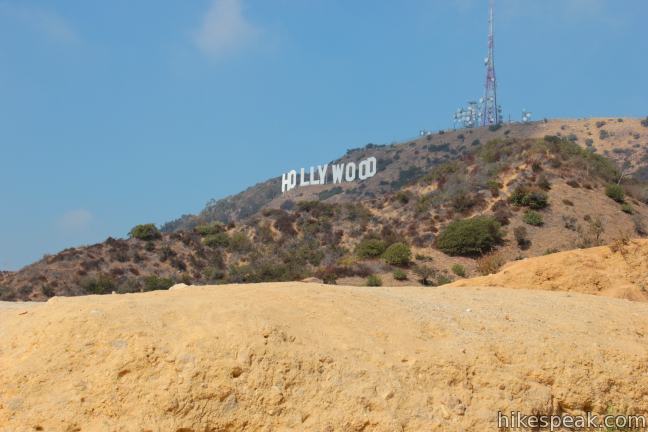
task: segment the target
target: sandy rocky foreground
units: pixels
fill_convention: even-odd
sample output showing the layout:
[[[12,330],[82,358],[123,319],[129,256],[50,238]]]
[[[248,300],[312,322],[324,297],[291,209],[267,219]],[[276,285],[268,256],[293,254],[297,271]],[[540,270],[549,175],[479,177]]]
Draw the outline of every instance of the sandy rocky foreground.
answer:
[[[270,431],[477,431],[494,430],[497,410],[545,413],[580,412],[648,414],[648,304],[572,293],[499,288],[366,288],[297,283],[192,287],[140,294],[55,298],[42,305],[14,304],[0,309],[0,431],[8,431]]]

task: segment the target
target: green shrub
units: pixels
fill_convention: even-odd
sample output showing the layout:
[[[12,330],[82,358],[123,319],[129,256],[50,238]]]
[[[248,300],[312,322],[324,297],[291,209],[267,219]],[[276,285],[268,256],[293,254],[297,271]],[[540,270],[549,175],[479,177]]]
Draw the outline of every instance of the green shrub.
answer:
[[[12,290],[8,288],[0,286],[0,301],[15,301],[17,297],[16,298],[16,293]]]
[[[222,232],[220,233],[207,235],[207,236],[203,238],[203,243],[207,246],[211,248],[223,247],[227,247],[231,241],[229,237],[226,233]]]
[[[144,290],[147,291],[163,290],[167,290],[173,286],[174,284],[173,280],[166,278],[161,278],[157,276],[153,275],[144,278]]]
[[[523,217],[523,221],[528,224],[534,226],[539,226],[543,225],[543,216],[539,213],[535,211],[531,210],[530,210],[526,212],[525,213]]]
[[[436,282],[436,286],[439,286],[447,284],[453,281],[448,277],[446,275],[440,274],[437,278]]]
[[[406,272],[401,269],[397,269],[393,271],[393,276],[395,280],[402,281],[407,280],[407,276]]]
[[[397,189],[401,188],[406,185],[421,177],[424,172],[421,168],[415,166],[411,166],[407,168],[400,170],[398,179],[391,182],[390,185],[393,189]]]
[[[324,251],[319,247],[319,243],[313,239],[303,239],[289,242],[283,245],[280,250],[279,255],[282,259],[284,263],[292,267],[305,267],[307,263],[315,266],[319,265],[324,257]]]
[[[554,155],[549,161],[552,167],[557,168],[564,164],[586,168],[591,176],[599,176],[609,182],[619,177],[619,172],[614,161],[603,156],[594,153],[591,148],[586,149],[581,147],[577,144],[565,139],[558,137],[545,137],[544,142],[538,142],[532,149],[535,154]]]
[[[421,196],[417,201],[414,208],[415,212],[417,216],[427,212],[429,211],[432,205],[432,201],[430,197],[431,196]]]
[[[499,195],[499,191],[502,187],[503,185],[496,179],[489,179],[486,183],[486,187],[488,188],[491,193],[492,196],[495,197]]]
[[[212,235],[221,233],[225,231],[225,227],[222,223],[218,222],[210,222],[212,223],[197,226],[195,229],[196,232],[202,236]]]
[[[645,119],[641,120],[641,125],[645,127],[648,127],[648,115]]]
[[[621,207],[622,211],[628,214],[632,214],[634,213],[634,209],[633,208],[630,204],[626,203],[623,203]]]
[[[411,251],[408,245],[402,242],[398,242],[391,245],[387,248],[383,254],[383,258],[385,262],[391,265],[407,265],[411,260]]]
[[[210,266],[205,269],[203,273],[206,280],[211,283],[215,283],[225,279],[226,275],[225,270],[216,266]]]
[[[341,187],[335,187],[330,189],[323,191],[318,194],[319,201],[323,201],[331,197],[341,193],[344,191]]]
[[[504,156],[508,156],[508,150],[505,146],[502,140],[496,139],[488,141],[485,145],[478,149],[477,153],[482,160],[487,163],[493,163],[497,162]]]
[[[251,241],[245,233],[241,232],[237,232],[232,235],[229,240],[229,247],[232,251],[239,252],[247,252],[251,250],[253,246]]]
[[[511,204],[518,206],[523,206],[524,204],[523,203],[526,196],[526,189],[521,187],[517,187],[511,194],[508,199]]]
[[[464,255],[469,256],[481,254],[490,250],[502,240],[502,233],[500,230],[501,225],[493,217],[487,216],[478,216],[468,219],[459,220],[451,222],[441,233],[436,240],[436,247],[448,255]]]
[[[329,266],[322,268],[318,269],[316,273],[316,277],[320,278],[324,284],[335,285],[339,276],[337,267]]]
[[[454,274],[461,277],[465,277],[466,275],[466,271],[464,266],[460,264],[456,264],[452,265],[451,269]]]
[[[356,246],[355,250],[355,254],[360,258],[368,259],[380,257],[384,253],[386,249],[386,245],[384,241],[379,239],[369,237],[371,238],[365,238]]]
[[[624,202],[625,197],[625,193],[621,185],[615,184],[608,184],[605,191],[606,195],[610,198],[617,202],[622,203]]]
[[[237,265],[231,265],[228,272],[227,281],[231,283],[249,283],[299,280],[311,276],[310,268],[306,264],[306,260],[312,257],[304,257],[298,249],[302,249],[291,244],[290,246],[284,244],[278,254],[269,253],[253,255],[248,263]]]
[[[488,127],[489,131],[494,132],[498,130],[502,127],[502,124],[500,123],[495,124],[491,125]]]
[[[524,205],[532,209],[542,209],[548,206],[548,201],[547,194],[543,192],[539,191],[533,191],[528,193],[524,201]]]
[[[81,287],[86,293],[91,294],[108,294],[116,290],[116,285],[113,279],[108,275],[104,274],[100,274],[95,277],[90,277],[85,279],[80,283]]]
[[[458,161],[448,161],[435,166],[429,173],[422,178],[422,182],[426,184],[430,184],[436,181],[439,181],[446,178],[451,175],[459,171],[461,167]]]
[[[382,285],[382,281],[381,278],[375,275],[369,275],[366,282],[367,286],[374,287],[378,287]]]
[[[330,217],[334,216],[337,207],[334,205],[315,200],[309,201],[301,201],[297,203],[297,208],[299,212],[303,212],[308,213],[312,216],[316,218],[325,217]]]
[[[548,203],[548,198],[546,193],[540,190],[533,190],[522,187],[518,187],[513,192],[509,198],[509,200],[513,205],[528,207],[535,210],[547,207]]]
[[[161,234],[157,227],[153,224],[140,224],[131,229],[129,236],[136,239],[148,241],[156,240],[161,238]]]

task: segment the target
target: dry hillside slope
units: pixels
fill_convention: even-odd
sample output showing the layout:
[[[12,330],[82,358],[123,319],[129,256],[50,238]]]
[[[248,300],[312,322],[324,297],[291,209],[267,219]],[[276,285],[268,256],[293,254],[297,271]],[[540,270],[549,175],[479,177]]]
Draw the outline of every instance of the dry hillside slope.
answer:
[[[477,286],[537,289],[556,291],[568,291],[619,298],[637,301],[648,302],[648,240],[632,240],[626,245],[621,244],[584,249],[577,249],[509,263],[498,273],[482,277],[456,281],[450,286],[461,287]]]
[[[0,300],[43,300],[53,296],[136,292],[163,289],[180,282],[194,285],[294,281],[310,277],[344,285],[365,285],[370,275],[379,276],[385,285],[422,283],[437,285],[463,277],[487,273],[477,258],[492,253],[490,272],[501,263],[569,249],[607,244],[622,236],[648,237],[648,182],[640,180],[648,162],[648,120],[626,119],[591,119],[587,120],[555,120],[525,124],[505,124],[500,127],[440,132],[401,144],[373,146],[348,151],[341,161],[356,161],[371,156],[377,157],[378,175],[364,181],[299,188],[281,196],[278,184],[264,183],[230,199],[215,202],[198,217],[188,217],[166,226],[160,234],[152,224],[136,226],[144,235],[130,235],[129,240],[109,238],[103,243],[66,249],[14,272],[0,272]],[[478,216],[486,217],[490,227],[501,226],[478,245],[469,244],[480,235],[447,234],[453,224]],[[386,258],[388,248],[402,241],[410,253],[396,260]],[[422,272],[435,277],[421,279]],[[231,221],[207,223],[216,219]]]
[[[359,199],[368,199],[398,190],[403,184],[448,159],[454,159],[465,150],[494,139],[541,139],[547,135],[563,137],[595,152],[613,159],[629,173],[644,179],[648,178],[648,146],[648,119],[624,118],[589,118],[585,119],[553,119],[524,124],[520,123],[504,124],[498,128],[478,128],[441,131],[406,141],[382,145],[368,144],[362,148],[349,149],[345,155],[329,163],[359,161],[372,155],[379,160],[379,175],[360,183],[346,183],[298,188],[286,194],[281,194],[280,176],[253,186],[238,194],[218,200],[211,200],[199,215],[185,215],[165,225],[163,230],[168,231],[192,228],[198,224],[214,220],[225,222],[241,220],[257,214],[265,208],[278,208],[287,200],[293,201],[319,199],[331,202],[354,202]]]
[[[0,307],[0,431],[197,431],[420,431],[424,430],[467,431],[495,430],[496,411],[519,410],[526,413],[576,413],[580,412],[648,414],[648,304],[576,294],[494,288],[364,288],[294,283],[277,283],[186,288],[137,294],[57,298],[40,305]]]

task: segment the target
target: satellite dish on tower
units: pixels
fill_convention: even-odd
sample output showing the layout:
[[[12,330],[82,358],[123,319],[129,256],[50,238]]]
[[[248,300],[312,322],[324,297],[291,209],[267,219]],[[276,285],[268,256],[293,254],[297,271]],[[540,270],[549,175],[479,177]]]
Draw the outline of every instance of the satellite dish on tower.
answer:
[[[532,113],[527,111],[528,110],[524,109],[522,111],[522,122],[524,123],[528,123],[531,119]]]

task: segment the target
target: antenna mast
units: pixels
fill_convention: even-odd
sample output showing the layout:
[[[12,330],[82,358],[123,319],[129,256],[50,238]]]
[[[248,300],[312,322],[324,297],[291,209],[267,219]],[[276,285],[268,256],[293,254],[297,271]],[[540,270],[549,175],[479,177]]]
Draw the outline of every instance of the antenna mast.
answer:
[[[483,104],[483,110],[481,118],[481,126],[487,126],[501,123],[501,108],[497,103],[497,87],[495,70],[494,53],[494,0],[490,0],[489,7],[489,25],[488,48],[488,55],[485,60],[486,70],[486,75],[485,90]]]

